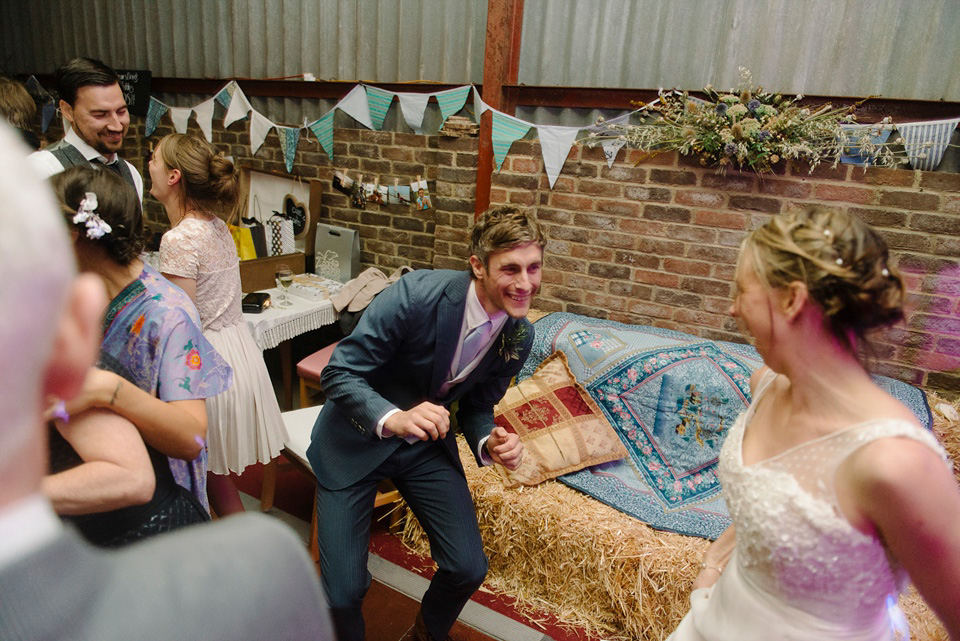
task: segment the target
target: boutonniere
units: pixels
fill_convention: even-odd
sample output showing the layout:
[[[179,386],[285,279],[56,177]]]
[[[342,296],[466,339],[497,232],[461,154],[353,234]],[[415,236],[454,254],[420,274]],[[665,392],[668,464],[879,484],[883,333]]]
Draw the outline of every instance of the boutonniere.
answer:
[[[518,360],[520,349],[524,343],[528,335],[528,327],[523,324],[519,324],[508,334],[502,334],[499,349],[499,354],[508,362],[512,360]]]

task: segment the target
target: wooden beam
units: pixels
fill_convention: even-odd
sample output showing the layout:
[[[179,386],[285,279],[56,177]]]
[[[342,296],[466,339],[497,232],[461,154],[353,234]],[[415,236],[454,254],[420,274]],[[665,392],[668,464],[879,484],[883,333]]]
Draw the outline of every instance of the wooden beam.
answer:
[[[486,104],[500,111],[513,114],[515,105],[505,101],[502,87],[506,84],[516,84],[518,77],[520,45],[522,37],[522,25],[524,0],[488,0],[488,6],[482,98]],[[491,183],[493,169],[492,126],[492,113],[486,112],[481,120],[475,210],[477,217],[489,207]]]

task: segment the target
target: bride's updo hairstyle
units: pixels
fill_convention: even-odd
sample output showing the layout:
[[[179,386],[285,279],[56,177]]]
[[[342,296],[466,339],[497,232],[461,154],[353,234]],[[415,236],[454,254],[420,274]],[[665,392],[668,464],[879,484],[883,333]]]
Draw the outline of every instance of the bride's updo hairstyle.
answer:
[[[51,182],[55,193],[61,204],[68,226],[78,234],[78,251],[84,251],[84,247],[94,243],[106,249],[108,256],[119,265],[128,265],[140,254],[144,247],[142,214],[139,199],[133,186],[112,171],[85,166],[73,166],[52,177]],[[88,198],[87,193],[94,194],[96,198]]]
[[[758,278],[770,288],[784,288],[794,281],[804,282],[812,299],[820,306],[833,334],[854,349],[871,329],[893,324],[903,318],[904,286],[900,276],[888,261],[888,248],[882,237],[866,223],[842,211],[820,207],[814,207],[775,216],[766,224],[750,233],[743,243],[741,257],[749,251]],[[856,342],[851,344],[851,333]]]
[[[239,172],[231,160],[204,139],[193,135],[173,133],[166,136],[158,143],[159,157],[167,168],[180,170],[181,176],[181,197],[185,199],[186,205],[195,205],[201,209],[222,215],[230,211],[239,197]]]

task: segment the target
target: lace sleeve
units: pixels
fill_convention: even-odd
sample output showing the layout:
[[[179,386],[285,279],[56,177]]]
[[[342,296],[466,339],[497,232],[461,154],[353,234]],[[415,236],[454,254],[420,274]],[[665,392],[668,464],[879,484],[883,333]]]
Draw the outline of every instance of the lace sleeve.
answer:
[[[163,234],[160,246],[160,271],[165,274],[170,274],[184,278],[197,279],[199,272],[199,264],[200,248],[198,240],[179,228],[174,228]]]

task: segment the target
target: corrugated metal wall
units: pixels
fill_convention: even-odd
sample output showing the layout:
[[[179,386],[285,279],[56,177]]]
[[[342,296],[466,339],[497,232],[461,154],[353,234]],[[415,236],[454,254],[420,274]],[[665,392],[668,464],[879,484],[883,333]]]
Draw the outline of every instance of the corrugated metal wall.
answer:
[[[709,83],[725,89],[738,83],[738,66],[750,67],[756,80],[769,88],[812,95],[864,96],[873,94],[902,99],[960,101],[960,75],[953,70],[960,58],[960,2],[953,0],[526,0],[520,70],[521,84],[653,88],[664,86],[696,90]],[[12,73],[50,72],[62,61],[77,54],[98,57],[118,68],[149,68],[157,76],[270,78],[310,72],[323,80],[481,82],[487,5],[485,0],[0,0],[0,68]],[[254,106],[278,122],[293,124],[318,115],[330,106],[289,99],[254,101]],[[518,116],[540,123],[582,124],[591,121],[597,112],[579,110],[521,109]],[[163,96],[173,106],[197,103],[196,96]]]
[[[857,96],[879,95],[895,99],[960,101],[960,76],[955,69],[960,60],[960,1],[950,0],[526,0],[519,78],[525,84],[646,88],[664,87],[697,90],[710,83],[722,90],[738,85],[740,65],[751,69],[755,80],[769,89],[812,95]],[[574,124],[580,116],[568,113],[559,116],[546,109],[528,109],[517,115],[532,121]]]

